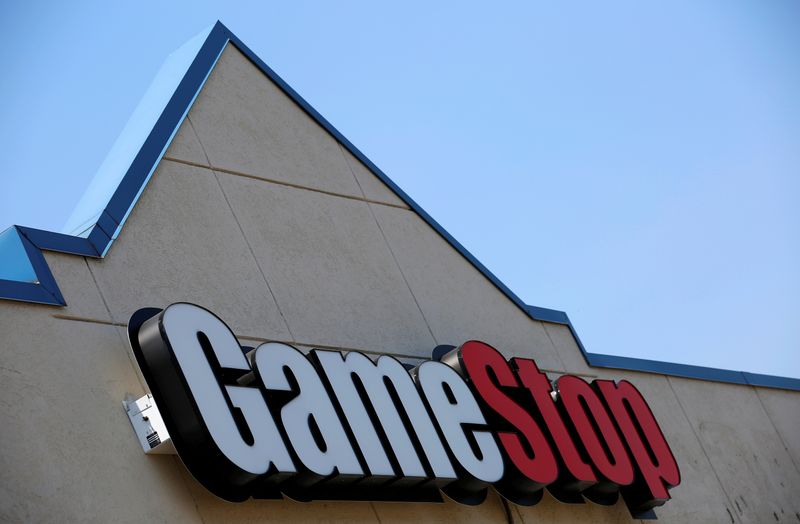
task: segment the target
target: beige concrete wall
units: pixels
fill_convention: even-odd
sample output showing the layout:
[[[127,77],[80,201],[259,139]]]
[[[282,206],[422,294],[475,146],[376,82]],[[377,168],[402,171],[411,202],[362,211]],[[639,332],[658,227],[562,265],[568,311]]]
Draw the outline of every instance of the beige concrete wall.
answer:
[[[482,338],[510,356],[531,356],[552,376],[567,372],[585,376],[632,380],[648,399],[676,455],[684,479],[669,503],[656,511],[663,522],[800,522],[800,407],[798,393],[589,368],[566,327],[531,320],[234,49],[228,47],[106,259],[97,260],[52,253],[45,254],[69,306],[57,308],[0,301],[0,424],[4,445],[0,454],[0,520],[10,522],[240,522],[291,521],[330,522],[507,521],[507,512],[495,493],[481,506],[415,504],[260,501],[232,504],[217,500],[192,479],[176,457],[143,455],[120,405],[124,395],[146,392],[124,335],[124,324],[135,309],[186,300],[208,307],[223,318],[247,344],[276,339],[307,348],[316,346],[394,354],[411,363],[428,357],[434,345]],[[625,506],[563,505],[546,494],[539,506],[509,509],[514,522],[631,522]]]

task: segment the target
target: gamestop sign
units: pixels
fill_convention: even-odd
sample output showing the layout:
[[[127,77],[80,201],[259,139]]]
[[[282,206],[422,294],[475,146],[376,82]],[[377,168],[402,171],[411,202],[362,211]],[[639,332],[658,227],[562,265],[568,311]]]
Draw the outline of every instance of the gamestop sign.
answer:
[[[461,503],[480,504],[491,486],[514,504],[533,505],[541,499],[544,487],[562,502],[580,503],[586,500],[612,505],[621,494],[632,513],[640,514],[669,500],[668,489],[681,483],[677,463],[645,399],[631,383],[597,379],[590,384],[578,377],[566,375],[551,383],[532,359],[505,359],[500,352],[484,342],[470,341],[444,355],[440,361],[428,361],[410,370],[390,355],[372,359],[361,353],[315,350],[306,355],[288,344],[267,342],[254,349],[241,347],[229,327],[210,311],[188,303],[176,303],[163,310],[145,308],[133,314],[128,327],[131,345],[179,455],[190,472],[211,492],[229,501],[287,496],[302,501],[317,499],[419,501],[441,501],[440,492]]]

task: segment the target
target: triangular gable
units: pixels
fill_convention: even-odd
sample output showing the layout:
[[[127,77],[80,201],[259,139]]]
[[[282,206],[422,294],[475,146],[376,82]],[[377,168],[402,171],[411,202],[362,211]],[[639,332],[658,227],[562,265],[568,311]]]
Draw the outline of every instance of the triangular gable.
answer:
[[[175,144],[176,134],[227,45],[231,44],[240,51],[285,95],[338,142],[345,151],[346,162],[364,193],[372,191],[379,198],[389,195],[401,206],[411,209],[525,315],[532,319],[566,326],[587,363],[594,366],[628,369],[730,382],[800,389],[800,381],[775,377],[589,353],[585,351],[566,314],[559,311],[527,305],[496,277],[391,180],[220,22],[176,52],[163,70],[164,81],[154,83],[153,96],[146,98],[139,115],[129,125],[123,141],[117,144],[81,207],[86,215],[79,213],[72,218],[69,227],[74,234],[57,233],[16,226],[4,233],[1,254],[18,267],[24,266],[24,277],[16,277],[15,271],[4,271],[0,276],[0,298],[56,305],[66,304],[42,254],[43,249],[99,258],[104,257],[122,229],[127,218],[169,146]],[[333,194],[347,194],[349,188],[332,187],[320,189]],[[106,205],[93,210],[91,203],[103,199],[104,192],[108,193]],[[113,173],[125,173],[116,181]]]
[[[106,253],[121,230],[128,215],[192,105],[225,47],[229,42],[242,52],[271,80],[389,188],[406,204],[419,215],[522,310],[527,313],[527,305],[498,279],[387,176],[229,30],[219,21],[211,29],[198,49],[172,96],[166,103],[163,110],[104,208],[98,212],[96,221],[78,224],[82,220],[74,220],[73,232],[83,229],[84,235],[57,233],[19,226],[14,226],[40,250],[53,250],[85,256],[101,257]],[[0,297],[13,300],[34,301],[10,292],[0,285]],[[64,305],[57,301],[40,301],[57,305]]]

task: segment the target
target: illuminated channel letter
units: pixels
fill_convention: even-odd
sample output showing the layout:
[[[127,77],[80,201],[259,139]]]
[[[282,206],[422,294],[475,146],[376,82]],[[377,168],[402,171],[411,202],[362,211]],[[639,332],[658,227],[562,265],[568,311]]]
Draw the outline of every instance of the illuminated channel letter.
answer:
[[[511,363],[523,385],[528,389],[538,410],[542,417],[562,460],[566,470],[559,478],[555,484],[550,486],[549,490],[555,493],[558,498],[563,496],[560,492],[576,494],[595,484],[597,479],[590,464],[584,462],[557,408],[552,396],[552,387],[550,381],[544,372],[541,372],[534,361],[530,359],[514,358]]]
[[[286,373],[291,373],[299,388],[299,393],[280,409],[280,418],[291,445],[303,465],[312,473],[324,477],[332,474],[361,476],[363,472],[340,420],[314,366],[300,351],[286,344],[271,342],[260,345],[255,351],[255,367],[265,389],[269,391],[294,391]]]
[[[475,429],[475,426],[485,427],[487,423],[474,396],[461,376],[452,368],[440,362],[426,361],[416,369],[417,380],[421,388],[455,460],[468,475],[459,482],[446,488],[445,492],[465,503],[470,503],[468,492],[479,492],[487,484],[497,482],[503,475],[504,469],[503,458],[491,431]]]
[[[644,511],[663,504],[670,498],[667,488],[671,488],[680,484],[681,477],[675,458],[649,406],[637,388],[624,379],[617,384],[610,380],[597,380],[592,383],[600,392],[617,422],[636,463],[638,474],[634,483],[628,488],[623,489],[623,495],[627,503],[637,511]]]
[[[568,415],[578,436],[594,466],[603,478],[600,482],[585,492],[587,497],[599,503],[612,503],[617,500],[619,487],[631,484],[634,479],[634,472],[630,457],[608,412],[591,386],[579,377],[566,375],[556,380],[556,389],[558,401]]]
[[[248,494],[238,493],[227,485],[243,486],[257,477],[268,472],[273,464],[279,472],[294,472],[295,468],[261,393],[257,388],[222,383],[220,378],[224,371],[233,371],[240,375],[252,371],[240,346],[228,327],[212,313],[193,304],[179,303],[171,305],[136,328],[135,339],[137,358],[144,359],[149,370],[147,378],[160,409],[165,411],[165,421],[177,450],[191,472],[220,496],[232,500],[247,498]],[[239,423],[233,416],[234,411],[242,415]]]
[[[558,466],[552,450],[539,424],[525,408],[510,395],[514,394],[519,399],[519,392],[525,392],[505,358],[494,348],[482,342],[469,341],[456,350],[461,370],[470,383],[495,417],[490,418],[512,467],[507,468],[503,480],[494,487],[504,495],[519,504],[531,505],[539,501],[542,488],[556,480],[558,473]],[[450,363],[446,356],[443,362]]]
[[[681,481],[677,462],[653,414],[640,392],[628,381],[594,380],[591,385],[577,376],[563,375],[553,385],[532,359],[505,359],[500,352],[484,342],[469,341],[459,346],[440,346],[433,351],[441,361],[427,361],[409,371],[395,358],[384,354],[375,360],[361,353],[313,349],[307,356],[292,346],[272,341],[246,353],[224,321],[199,306],[180,302],[163,309],[147,308],[136,311],[127,324],[131,347],[179,457],[197,480],[211,492],[229,501],[287,496],[300,501],[323,500],[442,501],[441,493],[470,506],[483,502],[491,485],[505,498],[522,506],[539,503],[545,487],[561,502],[613,504],[621,493],[632,515],[641,517],[670,498],[669,491]]]
[[[375,363],[362,353],[351,352],[344,356],[339,352],[315,350],[311,353],[318,362],[329,382],[372,475],[394,477],[395,473],[376,429],[379,425],[400,468],[398,475],[423,480],[427,475],[398,410],[403,410],[432,470],[433,476],[440,480],[455,480],[456,476],[444,448],[411,376],[399,361],[389,356],[380,356]],[[389,387],[396,393],[399,406],[392,398]],[[356,386],[356,380],[361,385],[361,392]],[[368,405],[371,410],[371,415],[367,410]]]

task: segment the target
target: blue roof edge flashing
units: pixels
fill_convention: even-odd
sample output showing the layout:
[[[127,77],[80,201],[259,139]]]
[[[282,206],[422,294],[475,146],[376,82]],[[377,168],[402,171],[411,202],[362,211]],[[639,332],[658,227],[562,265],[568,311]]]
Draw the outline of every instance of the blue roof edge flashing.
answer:
[[[800,391],[800,379],[726,370],[642,359],[590,353],[586,351],[566,313],[551,309],[527,305],[355,146],[224,25],[218,20],[210,30],[175,91],[170,98],[104,209],[99,214],[86,237],[53,232],[19,226],[11,226],[17,229],[37,278],[35,283],[0,279],[0,299],[4,299],[60,306],[67,305],[41,252],[45,250],[96,258],[104,257],[119,234],[126,220],[227,44],[232,43],[298,105],[347,149],[494,285],[532,319],[567,326],[589,366],[620,369],[723,382]]]
[[[42,254],[46,250],[98,258],[105,256],[116,238],[159,162],[212,70],[229,39],[230,31],[217,21],[209,30],[202,32],[207,34],[173,92],[157,114],[158,116],[127,169],[102,210],[96,214],[97,219],[78,228],[88,232],[87,236],[48,231],[16,225],[12,226],[25,241],[25,249],[36,276],[36,282],[26,282],[0,279],[0,299],[14,300],[65,307],[66,303]],[[115,173],[107,172],[102,175],[113,177]],[[123,134],[129,130],[127,124]]]
[[[23,250],[34,276],[30,281],[0,279],[0,298],[51,305],[65,305],[65,301],[43,255],[43,249],[72,253],[83,250],[91,254],[92,250],[87,250],[87,246],[79,246],[81,240],[67,235],[18,226],[13,226],[8,230],[14,230],[18,236]]]
[[[587,364],[593,367],[615,369],[658,374],[686,378],[737,384],[800,391],[800,379],[772,375],[760,374],[694,365],[675,363],[638,358],[587,352],[567,314],[561,311],[533,306],[528,306],[528,312],[531,317],[538,320],[567,326],[574,338]]]

